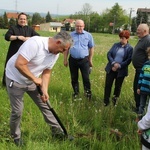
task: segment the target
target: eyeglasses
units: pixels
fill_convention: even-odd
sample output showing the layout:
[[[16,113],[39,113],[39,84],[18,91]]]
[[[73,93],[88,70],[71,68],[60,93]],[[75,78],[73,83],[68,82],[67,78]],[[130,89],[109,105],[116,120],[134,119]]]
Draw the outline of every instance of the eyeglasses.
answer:
[[[76,28],[81,28],[85,26],[83,26],[76,26]]]

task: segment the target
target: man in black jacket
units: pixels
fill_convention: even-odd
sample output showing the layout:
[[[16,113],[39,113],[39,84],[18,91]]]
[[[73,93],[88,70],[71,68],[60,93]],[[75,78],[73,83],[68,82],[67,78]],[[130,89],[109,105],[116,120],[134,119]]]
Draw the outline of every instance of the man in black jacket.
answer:
[[[16,53],[22,44],[28,39],[33,36],[38,36],[40,35],[31,28],[32,27],[27,26],[27,15],[23,12],[18,15],[18,24],[15,26],[11,26],[7,32],[6,32],[5,36],[5,40],[10,41],[11,41],[10,44],[7,54],[5,64],[5,68],[8,61],[11,57],[12,56]],[[2,83],[4,87],[6,83],[5,82],[5,71],[4,71]]]
[[[148,59],[148,57],[146,51],[149,46],[150,48],[150,41],[149,28],[147,24],[140,24],[137,29],[137,35],[139,39],[139,40],[135,47],[134,48],[132,58],[132,62],[135,69],[135,74],[133,86],[134,93],[134,97],[136,105],[136,110],[134,111],[138,112],[140,104],[140,95],[137,94],[137,87],[140,71],[141,73],[141,69],[144,64]]]

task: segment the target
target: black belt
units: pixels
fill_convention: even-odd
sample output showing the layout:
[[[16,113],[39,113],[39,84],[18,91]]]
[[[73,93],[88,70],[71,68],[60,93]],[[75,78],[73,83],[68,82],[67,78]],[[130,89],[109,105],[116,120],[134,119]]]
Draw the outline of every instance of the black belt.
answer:
[[[87,58],[89,57],[87,56],[86,56],[83,58],[74,58],[70,55],[71,58],[78,61],[81,61]]]

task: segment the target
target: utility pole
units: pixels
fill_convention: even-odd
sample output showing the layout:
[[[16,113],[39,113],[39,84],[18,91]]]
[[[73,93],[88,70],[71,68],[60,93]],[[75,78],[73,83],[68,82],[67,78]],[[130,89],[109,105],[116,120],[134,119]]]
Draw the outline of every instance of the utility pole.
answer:
[[[17,4],[18,6],[17,0],[15,2],[15,8],[16,14],[18,10],[17,9]]]
[[[88,15],[88,32],[90,32],[90,15]]]
[[[130,8],[129,18],[128,27],[129,31],[131,31],[131,20],[132,12],[134,11],[133,8]]]
[[[116,15],[114,15],[113,27],[112,34],[116,33],[115,32],[115,25],[116,19]]]
[[[59,17],[58,12],[59,14],[59,4],[57,4],[57,20],[59,23]]]

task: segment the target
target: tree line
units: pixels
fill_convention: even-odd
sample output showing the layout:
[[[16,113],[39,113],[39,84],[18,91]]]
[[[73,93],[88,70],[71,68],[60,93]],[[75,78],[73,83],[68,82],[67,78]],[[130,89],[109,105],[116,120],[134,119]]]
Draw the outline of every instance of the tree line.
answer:
[[[35,25],[39,25],[39,24],[53,21],[57,21],[54,19],[53,20],[51,16],[49,12],[49,10],[47,14],[45,17],[40,17],[42,16],[38,13],[37,12],[32,15],[34,16],[27,15],[28,21],[28,25],[30,26]],[[10,18],[10,20],[8,20],[6,12],[5,12],[3,16],[0,16],[0,28],[3,29],[8,29],[9,27],[17,24],[17,20],[13,18]]]
[[[135,17],[131,18],[131,14],[127,14],[127,13],[117,2],[112,8],[104,10],[101,14],[100,14],[96,12],[92,11],[92,7],[90,4],[86,3],[83,6],[81,11],[77,12],[74,13],[76,14],[71,14],[70,16],[66,16],[67,18],[72,19],[80,19],[84,20],[85,24],[85,30],[92,32],[114,33],[116,33],[125,29],[129,30],[133,32],[137,32],[136,31],[137,26],[141,23],[148,23],[148,14],[146,13],[137,13],[139,14]],[[34,16],[28,16],[28,25],[30,26],[53,21],[53,22],[57,22],[57,19],[51,17],[49,11],[45,17],[41,17],[41,15],[37,12],[32,15]],[[12,25],[16,24],[16,19],[15,21],[12,17],[8,22],[8,20],[5,12],[4,15],[0,17],[0,28],[7,28]],[[70,23],[65,23],[64,26],[66,30],[69,30],[71,26]],[[58,19],[60,20],[59,21],[63,23],[64,19],[67,19],[62,17]]]

